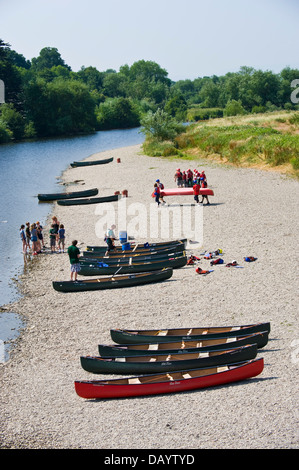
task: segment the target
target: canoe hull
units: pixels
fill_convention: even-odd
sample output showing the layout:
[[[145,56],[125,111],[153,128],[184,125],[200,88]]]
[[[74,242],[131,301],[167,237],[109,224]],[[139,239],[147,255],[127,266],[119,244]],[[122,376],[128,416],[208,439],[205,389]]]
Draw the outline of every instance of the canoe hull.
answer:
[[[180,240],[171,241],[167,242],[163,242],[149,243],[149,246],[145,246],[146,244],[147,243],[142,244],[140,243],[136,245],[136,244],[132,243],[131,245],[131,249],[125,251],[134,252],[137,250],[139,251],[144,249],[150,251],[155,251],[157,247],[167,248],[171,247],[175,245],[183,245],[182,249],[183,248],[186,249],[187,239],[182,239]],[[93,252],[98,253],[96,252],[105,253],[107,250],[107,246],[94,246],[88,245],[87,247],[87,251]],[[114,252],[121,252],[123,251],[122,246],[116,246]]]
[[[187,263],[187,257],[185,256],[171,259],[167,259],[160,261],[156,262],[146,261],[142,263],[138,264],[137,263],[131,264],[117,264],[105,266],[100,266],[101,263],[84,264],[80,264],[81,269],[79,274],[84,276],[107,275],[111,274],[112,275],[116,272],[119,274],[125,274],[142,272],[149,271],[155,271],[160,270],[164,268],[170,267],[174,269],[178,269],[185,266]]]
[[[83,191],[67,192],[66,193],[38,194],[38,197],[39,201],[44,202],[48,202],[56,200],[75,199],[73,198],[89,197],[94,196],[98,194],[98,189],[96,188],[91,188],[93,189]]]
[[[117,201],[121,196],[119,195],[112,195],[110,196],[93,198],[75,199],[65,199],[59,200],[56,202],[60,205],[66,206],[77,205],[84,205],[97,204],[101,203]]]
[[[164,253],[153,255],[142,255],[144,254],[136,255],[130,255],[132,256],[124,255],[120,257],[112,257],[108,256],[96,257],[89,257],[81,256],[79,259],[80,265],[85,265],[94,264],[100,262],[102,262],[109,265],[126,264],[133,262],[138,264],[149,261],[157,261],[168,260],[174,258],[185,256],[185,251],[181,252],[169,253]]]
[[[134,374],[145,374],[164,373],[189,369],[196,369],[202,367],[210,367],[227,364],[250,360],[255,358],[257,354],[257,346],[254,344],[223,351],[224,350],[217,351],[186,354],[178,354],[159,356],[146,356],[130,358],[105,358],[90,356],[81,356],[80,360],[82,368],[88,372],[96,374],[117,374],[121,375]],[[192,359],[185,358],[192,355]]]
[[[240,326],[217,327],[177,329],[145,330],[131,330],[111,329],[110,332],[111,337],[114,342],[119,344],[136,343],[156,343],[173,341],[177,341],[197,339],[208,339],[222,335],[228,337],[241,336],[266,331],[270,332],[270,323],[258,323],[256,324]]]
[[[144,355],[148,356],[154,354],[156,355],[160,354],[187,353],[219,350],[229,347],[233,348],[250,344],[256,344],[258,348],[263,348],[268,342],[268,332],[239,337],[231,338],[224,337],[211,340],[177,342],[173,342],[150,344],[105,345],[101,344],[98,345],[98,350],[101,357],[125,357],[140,356]]]
[[[70,164],[73,168],[85,166],[89,166],[105,164],[109,163],[113,161],[113,157],[111,157],[109,158],[100,160],[92,161],[80,161],[78,162],[76,161]]]
[[[154,250],[148,249],[140,249],[133,251],[128,250],[122,251],[110,251],[107,256],[110,258],[119,258],[130,257],[145,256],[149,256],[164,255],[174,253],[181,252],[185,250],[184,246],[181,242],[180,244],[174,245],[166,248],[162,247],[158,247]],[[85,250],[82,256],[85,258],[102,258],[104,253],[93,251],[89,251]]]
[[[80,381],[75,381],[75,391],[81,398],[92,399],[121,398],[173,393],[209,388],[215,386],[219,386],[248,379],[257,376],[262,373],[264,366],[264,360],[261,358],[255,360],[215,368],[184,371],[172,374],[173,380],[168,377],[161,375],[148,375],[145,377],[134,377],[127,379],[120,380]],[[195,373],[199,374],[195,377]]]
[[[157,271],[145,273],[140,273],[128,275],[122,275],[118,276],[88,280],[70,281],[53,281],[52,284],[54,289],[59,292],[78,292],[100,290],[117,288],[130,287],[163,281],[168,279],[172,276],[173,272],[172,268],[167,268],[160,271]]]
[[[176,188],[172,189],[165,189],[161,191],[161,195],[162,197],[169,196],[175,196],[194,195],[194,193],[193,188]],[[209,188],[200,188],[200,195],[206,195],[213,196],[214,194],[213,190]]]

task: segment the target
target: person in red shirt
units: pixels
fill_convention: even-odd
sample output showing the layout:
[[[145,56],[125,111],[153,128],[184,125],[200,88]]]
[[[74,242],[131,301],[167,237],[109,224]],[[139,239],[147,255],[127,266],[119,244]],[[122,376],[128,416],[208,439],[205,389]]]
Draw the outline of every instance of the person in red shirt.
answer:
[[[179,187],[182,187],[182,173],[179,168],[178,168],[175,173],[174,178],[177,183],[178,188]]]
[[[199,183],[195,183],[193,186],[194,201],[195,200],[198,204],[199,202],[200,187]]]

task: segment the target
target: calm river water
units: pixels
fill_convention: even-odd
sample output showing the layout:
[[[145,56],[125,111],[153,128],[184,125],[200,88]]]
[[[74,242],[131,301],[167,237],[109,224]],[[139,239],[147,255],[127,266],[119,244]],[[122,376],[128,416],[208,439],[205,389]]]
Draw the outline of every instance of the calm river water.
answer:
[[[1,194],[0,227],[0,306],[11,303],[19,298],[19,294],[15,280],[24,270],[24,261],[19,234],[20,225],[27,221],[35,223],[38,219],[43,226],[51,209],[51,204],[38,204],[37,193],[63,192],[64,187],[58,184],[60,176],[72,161],[81,160],[97,152],[139,144],[143,142],[144,137],[139,128],[125,130],[102,131],[91,135],[71,138],[65,138],[0,145],[0,182]],[[7,355],[5,343],[9,342],[17,337],[19,329],[24,326],[21,319],[12,312],[1,311],[0,316],[0,362],[3,362],[3,354]]]

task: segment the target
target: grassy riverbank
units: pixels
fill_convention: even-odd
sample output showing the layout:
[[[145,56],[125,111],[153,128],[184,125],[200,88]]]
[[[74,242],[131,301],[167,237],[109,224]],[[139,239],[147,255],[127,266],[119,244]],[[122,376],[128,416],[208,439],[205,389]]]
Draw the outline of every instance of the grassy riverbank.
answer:
[[[144,143],[144,151],[149,155],[178,156],[182,158],[204,158],[229,165],[253,167],[263,169],[277,170],[283,173],[299,177],[299,112],[280,111],[263,114],[253,114],[242,116],[227,117],[194,123],[187,128],[186,132],[177,137],[174,143],[165,142],[157,145],[148,142]]]

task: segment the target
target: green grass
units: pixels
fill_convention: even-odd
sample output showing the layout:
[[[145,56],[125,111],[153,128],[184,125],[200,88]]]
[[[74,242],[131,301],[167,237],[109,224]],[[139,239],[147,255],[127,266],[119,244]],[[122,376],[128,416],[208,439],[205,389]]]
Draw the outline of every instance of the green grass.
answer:
[[[289,111],[282,111],[269,113],[219,118],[192,124],[186,128],[186,132],[177,136],[174,142],[164,142],[146,141],[143,147],[144,152],[149,155],[181,158],[185,159],[204,158],[213,159],[219,162],[242,166],[253,166],[262,168],[277,169],[282,172],[292,174],[299,178],[299,112]]]

